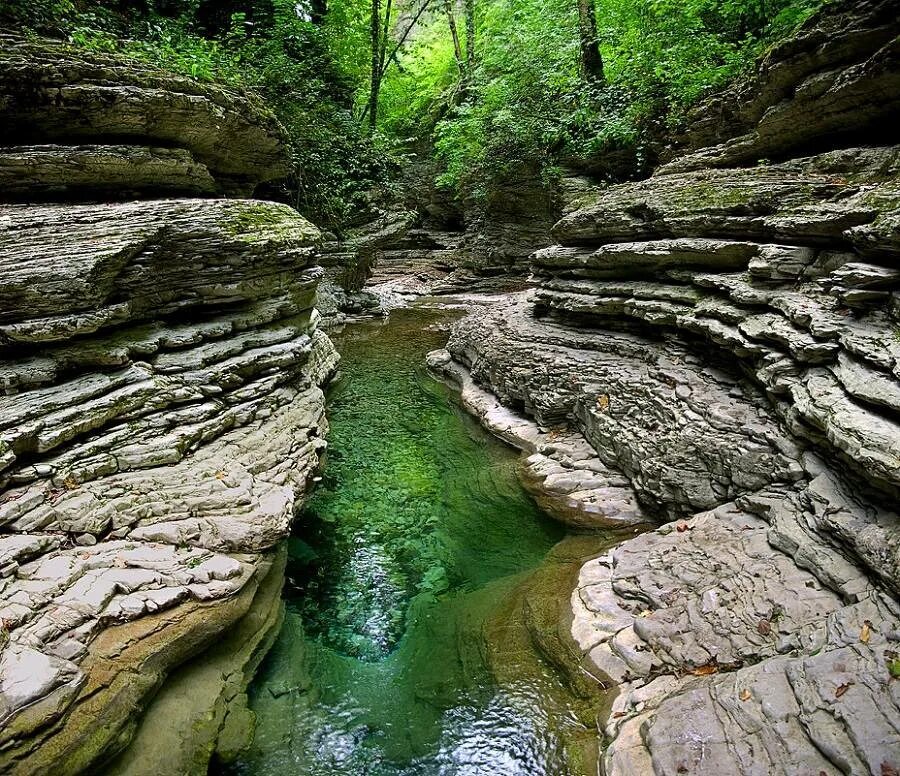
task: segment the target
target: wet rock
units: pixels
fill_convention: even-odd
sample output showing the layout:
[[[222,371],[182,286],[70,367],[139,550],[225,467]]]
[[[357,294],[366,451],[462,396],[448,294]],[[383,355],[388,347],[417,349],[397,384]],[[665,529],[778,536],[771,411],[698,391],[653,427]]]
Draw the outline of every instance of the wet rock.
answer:
[[[521,481],[546,511],[559,520],[576,528],[595,528],[604,526],[637,525],[649,522],[626,478],[608,469],[581,434],[564,430],[545,430],[532,421],[504,407],[489,393],[478,387],[465,367],[454,362],[448,350],[438,350],[428,354],[427,363],[432,373],[459,389],[463,403],[491,431],[506,442],[523,451],[519,472]]]
[[[536,251],[531,263],[540,285],[533,294],[469,316],[454,327],[440,370],[464,370],[487,405],[584,439],[603,466],[602,477],[630,489],[643,515],[664,523],[583,564],[571,601],[572,617],[560,620],[580,647],[579,668],[616,692],[605,726],[604,772],[610,776],[648,772],[713,774],[894,773],[898,765],[900,715],[895,688],[900,581],[900,411],[898,184],[897,146],[882,130],[900,116],[895,2],[831,3],[792,39],[768,52],[751,78],[701,106],[681,142],[688,149],[648,179],[591,192],[552,229],[557,245]],[[576,490],[593,475],[534,455],[526,461],[534,488],[550,500]]]
[[[320,262],[325,269],[326,274],[319,291],[318,307],[326,317],[338,322],[346,315],[370,314],[378,312],[379,304],[377,297],[363,288],[385,251],[392,248],[403,240],[418,217],[413,211],[382,211],[368,222],[348,230],[340,239],[334,238],[326,240],[322,246]]]

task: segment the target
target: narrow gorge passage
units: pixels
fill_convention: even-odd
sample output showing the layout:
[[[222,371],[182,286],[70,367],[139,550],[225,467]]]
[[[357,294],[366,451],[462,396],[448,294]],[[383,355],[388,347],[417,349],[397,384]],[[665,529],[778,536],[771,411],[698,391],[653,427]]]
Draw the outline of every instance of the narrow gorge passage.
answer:
[[[539,566],[562,535],[562,529],[539,511],[515,479],[516,454],[481,429],[457,404],[450,390],[424,373],[424,353],[445,343],[449,313],[412,309],[395,311],[388,323],[351,324],[333,339],[342,356],[342,376],[330,397],[330,450],[324,479],[292,532],[285,593],[287,612],[280,636],[251,689],[251,708],[259,718],[254,746],[228,773],[383,774],[494,773],[523,775],[580,773],[567,750],[585,728],[573,710],[576,704],[551,667],[542,663],[524,637],[524,624],[507,613],[517,610],[514,591]],[[590,540],[601,547],[602,536]]]
[[[0,0],[0,776],[900,776],[900,99],[900,0]]]

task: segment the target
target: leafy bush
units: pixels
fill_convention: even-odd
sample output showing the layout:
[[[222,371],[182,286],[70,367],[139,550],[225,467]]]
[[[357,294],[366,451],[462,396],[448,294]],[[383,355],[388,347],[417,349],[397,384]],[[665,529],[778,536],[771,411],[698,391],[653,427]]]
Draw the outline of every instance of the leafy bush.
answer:
[[[331,229],[368,205],[369,191],[391,178],[401,147],[431,141],[443,170],[437,182],[463,196],[486,196],[495,183],[528,169],[551,179],[563,161],[612,178],[642,175],[653,162],[653,147],[703,95],[734,78],[771,42],[790,32],[825,0],[595,0],[599,42],[605,65],[606,82],[586,82],[578,72],[580,38],[576,0],[476,0],[477,68],[460,78],[442,2],[433,1],[388,71],[381,89],[379,130],[370,136],[360,129],[370,73],[370,0],[328,0],[286,0],[122,0],[106,2],[79,0],[6,0],[0,7],[0,23],[63,35],[79,46],[102,51],[123,50],[142,59],[197,78],[256,88],[274,108],[294,141],[294,176],[276,194]],[[417,3],[398,3],[391,23],[402,30]]]
[[[651,162],[652,141],[680,123],[687,109],[705,94],[735,78],[772,41],[790,32],[820,5],[822,0],[596,0],[598,35],[605,64],[606,84],[585,83],[578,73],[579,42],[577,4],[572,0],[479,0],[477,17],[479,67],[470,77],[462,99],[451,90],[456,74],[443,16],[437,14],[430,21],[434,31],[421,35],[383,89],[384,125],[400,135],[433,126],[435,150],[445,169],[438,182],[464,195],[483,194],[515,168],[535,167],[551,177],[559,161],[567,159],[615,176],[642,174]],[[608,163],[620,156],[624,161],[617,167]]]
[[[360,73],[345,70],[349,60],[342,50],[334,23],[316,25],[295,0],[129,0],[117,2],[73,2],[69,0],[8,0],[0,5],[0,26],[61,37],[78,47],[97,52],[117,52],[196,79],[256,90],[271,105],[288,131],[292,143],[293,171],[290,179],[269,194],[290,202],[323,227],[334,228],[363,205],[372,186],[385,183],[393,167],[387,144],[374,142],[361,131],[353,112],[353,99]]]

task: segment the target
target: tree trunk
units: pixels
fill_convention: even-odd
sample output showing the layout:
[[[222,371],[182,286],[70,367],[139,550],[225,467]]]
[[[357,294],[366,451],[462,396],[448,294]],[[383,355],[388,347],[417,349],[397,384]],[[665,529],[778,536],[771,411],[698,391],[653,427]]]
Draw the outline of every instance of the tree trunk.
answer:
[[[379,71],[382,81],[385,73],[385,59],[388,46],[388,42],[390,31],[390,21],[392,9],[392,0],[386,0],[386,4],[381,38],[380,42],[379,65]]]
[[[605,78],[603,60],[599,48],[594,0],[578,0],[580,43],[580,69],[582,77],[587,81],[596,82],[603,82]]]
[[[444,0],[445,9],[453,42],[455,58],[461,75],[465,76],[465,60],[464,60],[453,7],[453,0]]]
[[[380,0],[371,0],[371,54],[372,62],[370,92],[368,106],[368,110],[370,127],[374,130],[377,124],[378,103],[381,81],[381,5]]]
[[[475,35],[476,31],[475,18],[475,0],[465,0],[466,24],[466,53],[467,67],[470,75],[474,69],[476,52]]]
[[[399,66],[398,54],[418,22],[431,5],[434,0],[424,0],[415,15],[398,41],[394,43],[393,48],[387,53],[388,48],[389,26],[391,5],[389,1],[385,18],[385,28],[384,35],[378,43],[378,58],[379,70],[373,71],[372,88],[374,95],[374,104],[371,91],[363,111],[361,121],[365,122],[368,117],[373,128],[377,122],[377,104],[381,85],[392,61]],[[370,118],[373,105],[376,109],[375,119]],[[377,78],[374,76],[377,71]]]
[[[310,9],[311,20],[315,24],[321,24],[328,12],[327,0],[311,0]]]

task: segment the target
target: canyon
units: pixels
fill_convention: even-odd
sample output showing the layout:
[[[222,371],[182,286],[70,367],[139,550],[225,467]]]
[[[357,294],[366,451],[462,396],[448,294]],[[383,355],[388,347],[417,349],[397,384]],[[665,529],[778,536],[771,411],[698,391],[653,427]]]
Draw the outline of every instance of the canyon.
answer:
[[[495,545],[485,563],[517,584],[466,571],[473,611],[433,612],[460,628],[443,631],[411,616],[410,647],[446,637],[441,666],[480,660],[502,676],[504,646],[563,676],[537,683],[587,755],[578,774],[890,774],[900,771],[900,218],[900,17],[895,0],[835,0],[763,56],[752,72],[695,107],[649,178],[608,184],[571,170],[550,193],[531,179],[512,181],[481,209],[454,208],[419,189],[339,236],[322,233],[291,206],[253,196],[289,169],[288,140],[271,111],[252,93],[182,77],[114,54],[90,53],[56,41],[0,35],[0,769],[15,774],[199,774],[236,760],[240,774],[281,762],[265,743],[287,736],[285,718],[314,703],[298,650],[314,651],[289,596],[299,528],[329,447],[326,393],[341,367],[328,327],[420,302],[465,312],[429,324],[427,367],[483,427],[519,452],[515,474],[538,506],[573,534],[554,551],[543,546],[557,535],[509,483],[502,452],[485,453],[448,409],[411,394],[396,421],[440,417],[426,450],[404,454],[433,463],[429,487],[455,475],[433,448],[444,437],[466,453],[465,472],[504,470],[473,496],[457,481],[461,514],[476,514],[485,531],[507,500],[524,523],[522,559],[510,565]],[[370,394],[373,413],[391,403],[366,381],[375,366],[345,368],[367,388],[358,402],[343,398],[337,470],[372,424],[359,408]],[[384,362],[399,349],[388,329],[372,348]],[[404,654],[403,628],[394,624],[386,654]],[[432,606],[447,588],[441,578],[420,599]],[[355,669],[377,688],[382,677],[364,660]],[[406,365],[394,368],[406,387],[422,378]],[[501,587],[503,614],[481,612]],[[335,337],[361,359],[351,328]],[[435,695],[448,704],[457,668]],[[477,660],[458,644],[484,638]],[[506,514],[497,531],[517,532]]]

